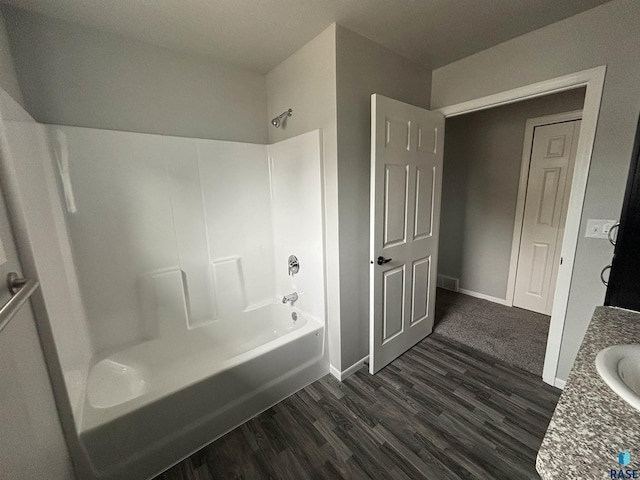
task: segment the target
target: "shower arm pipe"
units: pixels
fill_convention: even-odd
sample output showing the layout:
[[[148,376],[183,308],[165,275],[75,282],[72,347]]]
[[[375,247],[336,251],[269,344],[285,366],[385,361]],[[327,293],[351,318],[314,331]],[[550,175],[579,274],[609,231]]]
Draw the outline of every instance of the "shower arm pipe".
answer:
[[[278,129],[281,125],[283,120],[288,117],[291,117],[293,112],[291,108],[289,108],[289,109],[271,120],[271,124]]]

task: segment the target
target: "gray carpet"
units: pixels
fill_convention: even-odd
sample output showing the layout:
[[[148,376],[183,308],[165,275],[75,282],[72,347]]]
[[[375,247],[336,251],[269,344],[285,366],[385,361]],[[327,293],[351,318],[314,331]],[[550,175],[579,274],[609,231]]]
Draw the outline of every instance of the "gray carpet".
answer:
[[[541,377],[543,367],[550,317],[514,307],[507,307],[495,303],[442,289],[437,289],[435,323],[435,332],[537,375]]]

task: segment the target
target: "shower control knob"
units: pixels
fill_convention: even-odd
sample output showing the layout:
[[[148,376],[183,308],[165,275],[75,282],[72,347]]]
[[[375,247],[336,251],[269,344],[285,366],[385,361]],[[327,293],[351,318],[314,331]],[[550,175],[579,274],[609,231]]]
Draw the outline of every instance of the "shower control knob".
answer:
[[[300,266],[298,258],[294,255],[290,255],[288,259],[288,272],[290,276],[292,276],[298,273],[300,268]]]
[[[390,258],[386,259],[382,256],[379,256],[377,259],[377,263],[378,265],[382,265],[391,261],[392,259]]]

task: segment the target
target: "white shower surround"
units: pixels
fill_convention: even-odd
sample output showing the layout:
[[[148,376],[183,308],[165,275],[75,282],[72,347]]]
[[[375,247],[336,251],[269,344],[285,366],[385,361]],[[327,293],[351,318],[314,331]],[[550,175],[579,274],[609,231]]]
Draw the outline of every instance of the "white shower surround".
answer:
[[[61,415],[78,473],[84,478],[147,478],[328,372],[328,356],[326,350],[321,131],[313,131],[271,146],[131,133],[16,122],[11,136],[18,189],[32,188],[32,198],[21,194],[34,260],[37,267],[50,259],[44,251],[46,234],[62,263],[38,273],[47,310],[54,302],[54,277],[70,299],[67,317],[55,316],[49,320],[56,357],[65,384],[54,375],[54,388],[61,403]],[[66,149],[77,213],[67,213],[58,168]],[[296,254],[302,267],[294,278],[287,276],[287,255]],[[294,307],[280,304],[281,296],[296,290],[301,297]],[[227,339],[214,351],[207,351],[206,336]],[[68,355],[71,340],[80,354]],[[298,313],[298,322],[291,321],[292,312]],[[261,333],[249,335],[259,324]]]
[[[270,146],[62,126],[48,126],[50,137],[57,143],[64,138],[65,147],[53,146],[55,156],[63,149],[69,152],[69,171],[78,212],[66,215],[73,257],[94,352],[107,352],[160,335],[167,336],[184,324],[194,328],[278,301],[286,294],[297,291],[300,297],[295,306],[324,323],[324,266],[322,224],[322,193],[320,147],[320,131],[314,131]],[[287,274],[287,257],[296,254],[301,262],[300,273],[293,277]],[[181,321],[162,322],[157,319],[173,305],[178,306],[168,315]],[[159,305],[153,298],[176,297]]]

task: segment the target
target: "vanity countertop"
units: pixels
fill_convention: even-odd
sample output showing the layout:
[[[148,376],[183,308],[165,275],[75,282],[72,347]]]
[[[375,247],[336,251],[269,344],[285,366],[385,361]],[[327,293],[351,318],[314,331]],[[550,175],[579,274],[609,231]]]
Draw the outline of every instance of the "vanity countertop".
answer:
[[[598,374],[595,365],[595,357],[599,351],[611,345],[640,343],[640,313],[609,307],[597,307],[576,358],[575,362],[541,445],[536,462],[537,470],[543,480],[563,478],[596,479],[612,478],[610,471],[622,469],[640,469],[640,413],[615,394]],[[618,453],[627,449],[631,455],[631,462],[626,468],[618,464]]]

